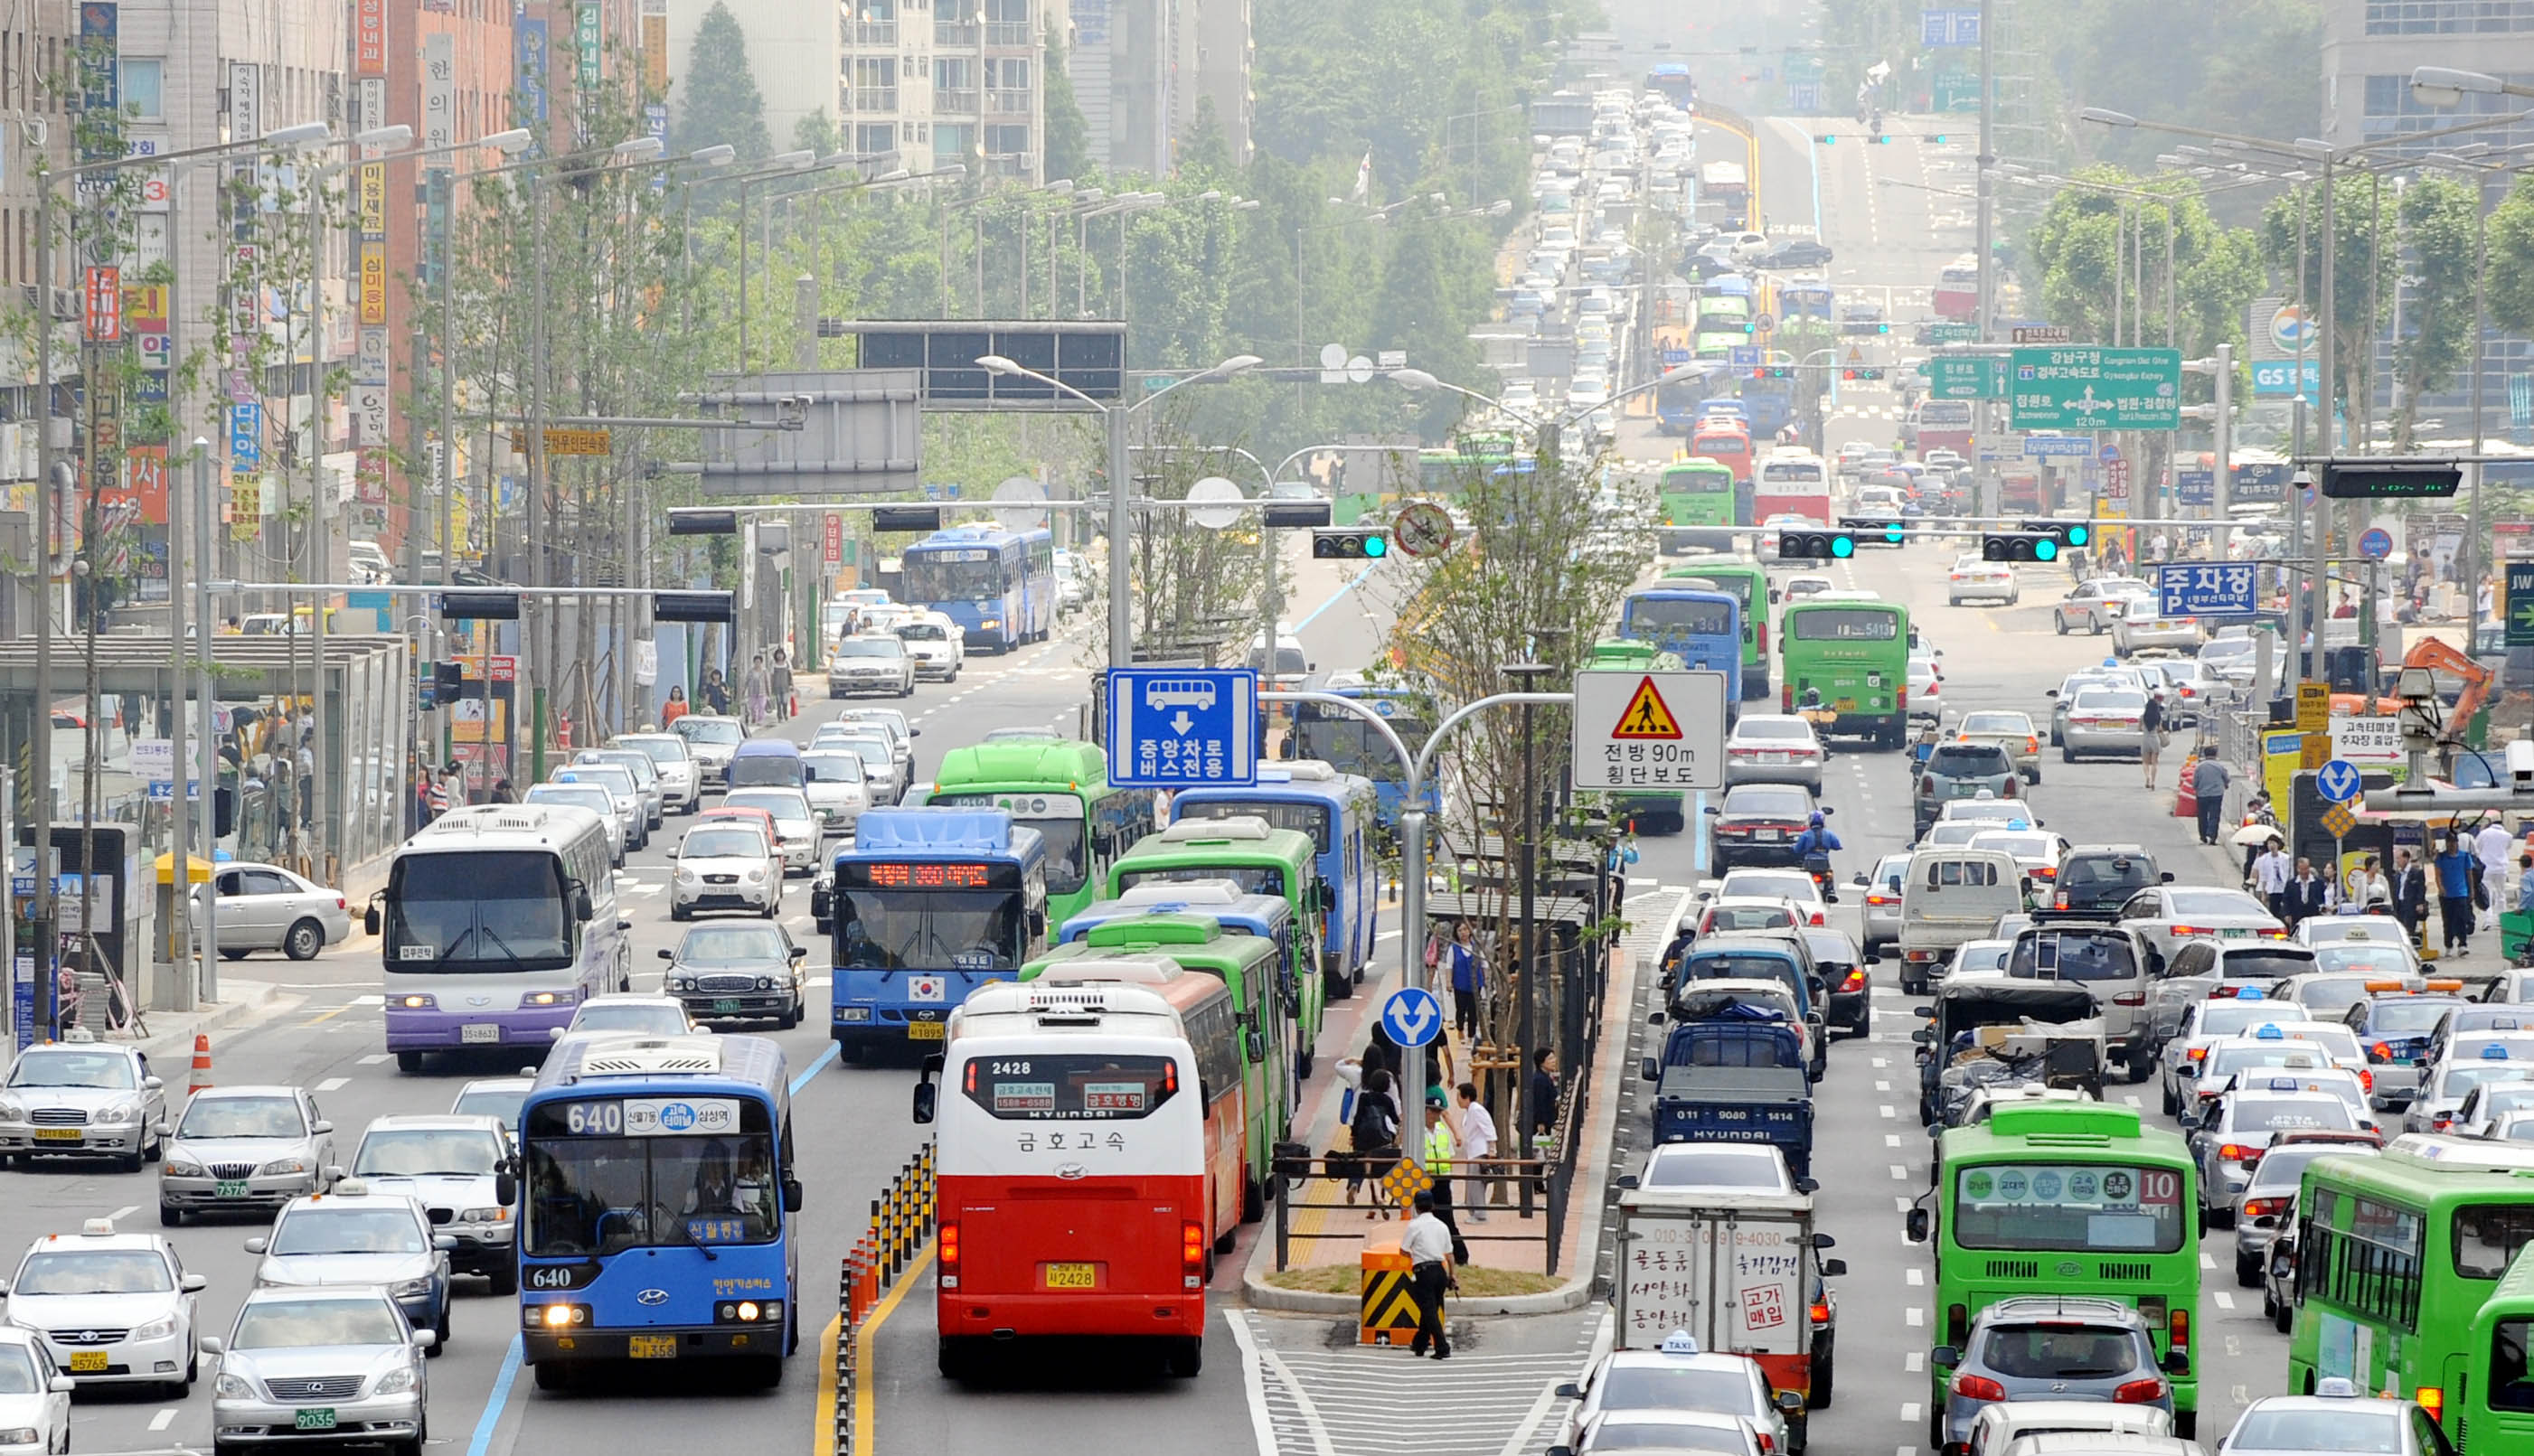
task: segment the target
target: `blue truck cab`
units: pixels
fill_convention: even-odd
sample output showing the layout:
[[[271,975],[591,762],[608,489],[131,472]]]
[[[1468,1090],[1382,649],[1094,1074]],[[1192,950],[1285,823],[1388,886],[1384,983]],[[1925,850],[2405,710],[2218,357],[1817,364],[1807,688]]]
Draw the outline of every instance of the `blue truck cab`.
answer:
[[[1640,1075],[1656,1087],[1653,1118],[1656,1142],[1720,1141],[1760,1142],[1780,1147],[1794,1176],[1808,1178],[1813,1136],[1811,1084],[1797,1031],[1782,1020],[1752,1016],[1674,1023],[1666,1036],[1660,1056],[1644,1058]]]
[[[831,1035],[848,1058],[877,1047],[915,1045],[922,1050],[937,1050],[950,1014],[978,984],[1015,979],[1021,966],[1045,952],[1048,932],[1045,849],[1038,831],[1015,824],[1005,809],[931,808],[868,809],[857,822],[854,844],[833,855]]]

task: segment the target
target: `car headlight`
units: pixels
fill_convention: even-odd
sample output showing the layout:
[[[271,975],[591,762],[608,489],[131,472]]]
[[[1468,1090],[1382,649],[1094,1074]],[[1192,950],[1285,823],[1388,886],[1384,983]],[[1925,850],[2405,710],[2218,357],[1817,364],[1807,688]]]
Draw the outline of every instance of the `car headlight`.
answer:
[[[677,991],[692,991],[695,989],[694,979],[691,977],[673,977],[670,982],[670,989]]]
[[[501,1223],[510,1221],[511,1210],[505,1206],[490,1205],[481,1207],[461,1209],[457,1221],[467,1223]]]
[[[133,1340],[145,1340],[162,1338],[174,1333],[176,1326],[176,1319],[171,1313],[130,1328],[127,1338]]]
[[[161,1171],[163,1177],[200,1178],[208,1176],[207,1170],[200,1164],[170,1155],[163,1161]]]
[[[113,1126],[128,1125],[137,1121],[140,1107],[132,1102],[109,1105],[98,1110],[93,1119],[98,1125]]]
[[[764,870],[753,868],[746,872],[746,882],[752,884],[761,883],[764,878]]]
[[[415,1371],[410,1364],[399,1366],[381,1376],[373,1389],[372,1394],[381,1396],[407,1393],[415,1389]]]
[[[15,1102],[0,1101],[0,1121],[13,1122],[25,1121],[26,1115],[23,1105]]]
[[[699,883],[699,877],[693,869],[681,868],[677,875],[677,883],[687,886],[694,886]]]
[[[30,1445],[36,1443],[41,1438],[35,1428],[31,1427],[0,1427],[0,1444],[11,1445]]]
[[[260,1166],[257,1171],[257,1176],[277,1176],[303,1174],[309,1171],[307,1163],[302,1159],[293,1157],[272,1160]]]
[[[215,1398],[248,1400],[257,1399],[258,1393],[252,1383],[242,1376],[224,1372],[217,1376],[214,1388]]]
[[[390,1286],[391,1297],[401,1299],[419,1297],[430,1293],[433,1281],[430,1275],[397,1282]]]

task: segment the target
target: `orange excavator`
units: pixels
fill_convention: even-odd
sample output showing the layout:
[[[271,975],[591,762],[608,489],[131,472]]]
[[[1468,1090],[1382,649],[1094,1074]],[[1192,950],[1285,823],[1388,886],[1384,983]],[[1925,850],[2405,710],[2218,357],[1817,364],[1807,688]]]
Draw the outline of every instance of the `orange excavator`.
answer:
[[[2497,674],[2457,648],[2438,637],[2422,637],[2407,652],[2399,665],[2402,670],[2423,669],[2449,673],[2461,679],[2465,686],[2444,718],[2446,728],[2440,741],[2459,745],[2464,729],[2489,699]],[[2330,710],[2335,713],[2368,716],[2393,716],[2399,713],[2400,699],[2387,695],[2371,698],[2364,694],[2338,693],[2330,697]]]

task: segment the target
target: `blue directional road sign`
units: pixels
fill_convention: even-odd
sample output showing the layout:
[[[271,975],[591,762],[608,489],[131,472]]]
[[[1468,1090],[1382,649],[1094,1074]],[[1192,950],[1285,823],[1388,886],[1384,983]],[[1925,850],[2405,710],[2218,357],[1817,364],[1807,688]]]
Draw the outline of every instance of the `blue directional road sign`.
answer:
[[[1755,368],[1763,365],[1763,349],[1757,345],[1728,346],[1728,368]]]
[[[2360,550],[2362,554],[2371,559],[2380,560],[2389,557],[2394,543],[2388,532],[2381,528],[2370,528],[2360,538]]]
[[[1420,988],[1403,987],[1390,994],[1384,1001],[1380,1014],[1381,1022],[1392,1038],[1402,1047],[1421,1047],[1433,1041],[1441,1031],[1445,1019],[1441,1004],[1433,994]]]
[[[2157,579],[2160,614],[2166,616],[2214,616],[2250,614],[2255,611],[2259,569],[2252,563],[2187,562],[2159,565]]]
[[[1255,786],[1258,728],[1257,672],[1252,670],[1154,669],[1115,669],[1108,673],[1109,776],[1112,784],[1123,787],[1250,786]]]
[[[2362,789],[2361,776],[2357,767],[2345,759],[2331,759],[2318,771],[2314,782],[2318,792],[2329,803],[2345,803],[2357,799]]]

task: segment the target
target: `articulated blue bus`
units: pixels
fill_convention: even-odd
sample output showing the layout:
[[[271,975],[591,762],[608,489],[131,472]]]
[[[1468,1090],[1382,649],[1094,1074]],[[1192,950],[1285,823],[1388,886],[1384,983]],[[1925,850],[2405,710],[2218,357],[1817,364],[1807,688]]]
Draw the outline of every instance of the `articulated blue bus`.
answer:
[[[722,1363],[744,1384],[766,1388],[779,1382],[801,1333],[797,1241],[804,1194],[797,1174],[784,1056],[775,1041],[757,1036],[699,1034],[658,1038],[622,1033],[567,1035],[549,1054],[517,1116],[523,1170],[518,1283],[524,1355],[541,1389],[566,1389],[582,1367],[601,1362]]]
[[[1056,596],[1052,536],[1045,528],[1016,532],[970,524],[941,530],[902,552],[902,600],[941,613],[961,627],[967,647],[999,653],[1049,637],[1056,616]]]
[[[1021,965],[1041,953],[1046,943],[1048,900],[1045,845],[1038,831],[1019,826],[1003,808],[867,809],[857,822],[854,844],[833,856],[831,1035],[849,1060],[873,1049],[913,1044],[923,1051],[938,1049],[950,1012],[980,983],[1015,979]]]
[[[1678,657],[1686,669],[1723,672],[1727,677],[1727,704],[1739,703],[1744,650],[1738,598],[1727,592],[1657,585],[1630,593],[1623,602],[1617,636],[1647,643]]]
[[[1405,792],[1405,767],[1379,732],[1349,710],[1310,702],[1295,703],[1293,732],[1289,740],[1294,758],[1324,761],[1340,774],[1358,775],[1370,781],[1376,791],[1379,825],[1395,831]],[[1434,706],[1428,695],[1407,687],[1370,685],[1354,673],[1340,673],[1311,684],[1313,689],[1364,701],[1396,732],[1410,755],[1417,753],[1432,730]],[[1423,788],[1424,807],[1431,813],[1439,810],[1439,788],[1430,781]]]
[[[1311,835],[1317,849],[1318,874],[1334,897],[1326,911],[1323,974],[1330,980],[1360,984],[1372,959],[1378,927],[1378,892],[1371,837],[1378,823],[1378,795],[1370,780],[1356,774],[1342,774],[1325,762],[1297,759],[1258,768],[1254,787],[1201,787],[1178,790],[1172,803],[1173,821],[1256,815],[1271,826]]]

